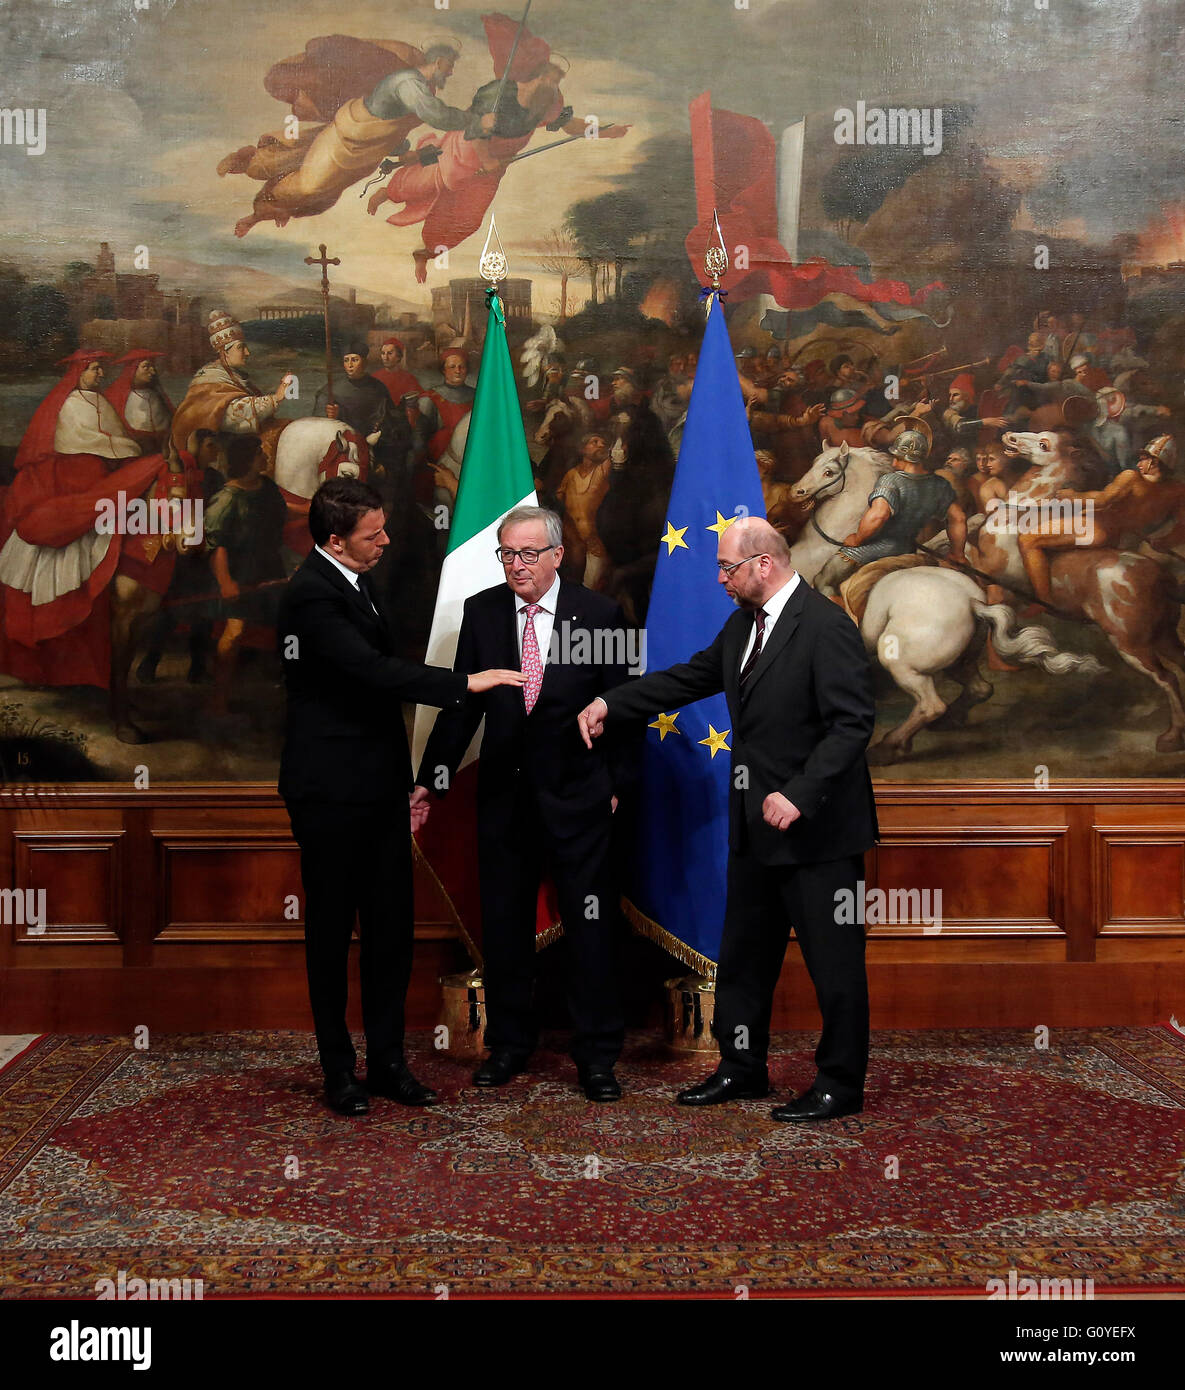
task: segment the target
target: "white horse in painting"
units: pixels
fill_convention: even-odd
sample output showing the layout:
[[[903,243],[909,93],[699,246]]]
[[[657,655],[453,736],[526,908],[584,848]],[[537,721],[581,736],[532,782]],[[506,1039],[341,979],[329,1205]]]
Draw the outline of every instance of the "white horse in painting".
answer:
[[[915,704],[903,723],[888,731],[869,751],[869,763],[886,764],[909,755],[915,733],[946,715],[948,723],[963,725],[971,708],[991,696],[992,688],[979,671],[978,660],[990,628],[997,653],[1009,661],[1038,666],[1052,675],[1099,673],[1103,669],[1095,658],[1059,651],[1045,627],[1016,627],[1016,616],[1007,604],[988,604],[974,578],[949,568],[918,567],[885,574],[871,589],[861,623],[863,643]],[[795,501],[814,501],[810,523],[791,550],[792,563],[809,583],[847,536],[855,531],[868,505],[868,495],[877,479],[893,465],[887,455],[870,448],[850,448],[847,444],[825,450],[791,492]],[[939,694],[934,679],[943,673],[962,687],[958,697],[948,704]]]
[[[369,450],[380,438],[379,432],[363,438],[341,422],[322,417],[305,417],[290,421],[280,433],[276,447],[274,480],[279,487],[299,498],[311,498],[318,486],[328,478],[340,476],[366,479],[369,463]]]

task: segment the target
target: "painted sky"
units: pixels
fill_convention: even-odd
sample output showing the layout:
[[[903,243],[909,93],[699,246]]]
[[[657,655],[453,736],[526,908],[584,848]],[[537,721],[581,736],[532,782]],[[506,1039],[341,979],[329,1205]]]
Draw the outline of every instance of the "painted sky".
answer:
[[[648,136],[687,130],[687,101],[709,88],[717,104],[760,117],[776,128],[801,115],[855,104],[974,104],[971,136],[1026,193],[1025,215],[1054,232],[1061,226],[1097,242],[1144,226],[1163,204],[1185,200],[1179,78],[1185,46],[1185,4],[1146,0],[1039,0],[849,0],[753,0],[741,11],[733,0],[622,0],[610,7],[574,0],[535,0],[530,25],[572,64],[563,92],[578,114],[633,123],[629,138],[543,154],[508,171],[494,206],[514,271],[534,273],[530,249],[572,201],[611,189]],[[223,154],[278,126],[285,110],[261,86],[267,67],[314,37],[336,32],[411,42],[460,41],[463,55],[444,97],[459,106],[493,73],[479,18],[490,4],[453,0],[441,11],[430,0],[351,3],[347,10],[316,0],[149,0],[141,11],[129,0],[7,0],[0,11],[4,79],[0,105],[44,107],[49,112],[49,147],[41,158],[0,146],[0,234],[7,250],[56,262],[92,254],[99,238],[111,241],[122,261],[141,242],[162,256],[246,266],[303,279],[302,257],[321,239],[347,260],[342,278],[373,294],[427,300],[410,279],[410,254],[419,233],[367,217],[355,190],[320,218],[259,226],[240,242],[230,232],[258,186],[243,177],[218,178],[214,168]],[[475,238],[454,253],[450,274],[473,273],[479,248]]]

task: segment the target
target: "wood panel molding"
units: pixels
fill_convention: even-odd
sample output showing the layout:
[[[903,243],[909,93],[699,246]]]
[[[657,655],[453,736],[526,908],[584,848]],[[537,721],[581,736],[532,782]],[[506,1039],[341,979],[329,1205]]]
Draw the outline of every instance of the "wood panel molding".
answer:
[[[219,835],[207,830],[152,832],[159,863],[160,904],[155,942],[161,944],[228,941],[249,942],[303,941],[303,891],[300,878],[299,851],[286,830],[236,828]]]
[[[1098,936],[1185,936],[1185,824],[1177,832],[1161,825],[1127,826],[1121,829],[1095,827],[1095,923]]]
[[[870,938],[921,936],[959,936],[1064,935],[1068,864],[1065,827],[1011,823],[1006,826],[952,825],[949,819],[943,824],[897,825],[890,814],[877,846],[869,853],[871,883],[889,892],[913,891],[942,893],[940,930],[914,923],[874,924],[869,931]]]
[[[122,944],[122,830],[63,829],[59,830],[16,830],[12,835],[12,889],[21,894],[44,892],[46,913],[43,930],[9,920],[14,944],[30,943],[39,946],[59,944],[99,943]]]
[[[868,959],[875,1022],[881,1027],[1064,1025],[1155,1022],[1185,1016],[1185,785],[1170,781],[1082,782],[1040,787],[1010,782],[880,782],[875,785],[883,840],[865,859],[868,889],[942,891],[941,932],[916,921],[876,923],[869,930]],[[124,1028],[147,1020],[156,1028],[307,1027],[302,922],[285,916],[285,897],[303,894],[286,811],[272,784],[183,783],[138,790],[126,784],[0,787],[0,889],[48,888],[46,932],[33,935],[0,918],[0,1030]],[[463,967],[466,958],[444,899],[426,871],[417,870],[417,949],[409,1017],[418,1027],[436,1021],[440,975]],[[635,1026],[661,1018],[669,957],[635,941],[629,948]],[[792,942],[777,999],[775,1019],[781,1027],[814,1027],[813,991]],[[562,1000],[559,953],[549,949],[541,963],[545,988]]]

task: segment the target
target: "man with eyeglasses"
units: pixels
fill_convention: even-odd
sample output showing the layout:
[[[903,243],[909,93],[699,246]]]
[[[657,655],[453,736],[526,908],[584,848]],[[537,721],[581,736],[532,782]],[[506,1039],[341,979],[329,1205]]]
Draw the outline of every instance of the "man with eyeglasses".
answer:
[[[557,891],[568,959],[567,996],[572,1026],[571,1050],[582,1088],[590,1101],[613,1101],[622,1095],[614,1070],[624,1039],[624,1014],[614,966],[615,942],[620,930],[619,897],[612,860],[613,813],[633,774],[632,744],[625,738],[593,751],[583,745],[575,720],[593,696],[626,682],[629,672],[627,623],[617,603],[557,575],[564,552],[560,517],[541,507],[520,507],[508,513],[499,526],[497,551],[506,581],[471,597],[465,604],[453,670],[463,674],[483,668],[494,653],[499,665],[521,669],[527,680],[521,690],[489,690],[439,714],[421,761],[412,800],[413,828],[428,815],[431,791],[444,796],[481,721],[485,719],[478,773],[478,852],[489,1057],[474,1072],[474,1084],[497,1088],[524,1070],[538,1039],[538,1023],[534,1007],[536,902],[542,875],[549,869]]]
[[[680,1104],[703,1106],[769,1094],[767,1058],[774,991],[792,927],[816,991],[823,1021],[814,1082],[801,1097],[772,1111],[776,1121],[816,1121],[862,1110],[870,1033],[863,928],[845,908],[855,902],[863,854],[877,840],[877,819],[865,754],[875,718],[871,670],[858,630],[845,613],[806,585],[792,567],[785,539],[764,519],[749,516],[724,529],[718,545],[719,580],[738,607],[711,646],[679,665],[650,674],[591,702],[578,719],[587,746],[610,725],[639,720],[724,692],[728,700],[732,754],[727,901],[717,974],[714,1031],[721,1059],[715,1074],[678,1094]]]

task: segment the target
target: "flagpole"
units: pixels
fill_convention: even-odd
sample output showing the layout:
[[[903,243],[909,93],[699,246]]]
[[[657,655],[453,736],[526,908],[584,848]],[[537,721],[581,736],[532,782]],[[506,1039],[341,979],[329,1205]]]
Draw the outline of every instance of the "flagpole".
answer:
[[[531,463],[506,332],[506,317],[497,288],[510,269],[492,216],[480,262],[490,309],[455,501],[448,523],[448,544],[441,570],[426,658],[429,665],[453,666],[466,601],[479,592],[505,585],[505,570],[496,556],[500,520],[515,507],[538,505]],[[438,878],[452,914],[471,934],[470,950],[476,964],[479,959],[480,894],[475,856],[444,823],[432,816],[420,832],[424,858]],[[450,796],[456,816],[474,812],[481,734],[476,736],[451,778]],[[445,980],[445,999],[471,1021],[480,1011],[480,977],[468,972]],[[421,705],[417,709],[413,734],[413,762],[422,775],[434,779],[439,770],[422,766],[437,709]],[[450,1036],[456,1034],[468,1049],[477,1037],[450,1024]]]
[[[665,713],[649,726],[641,754],[637,824],[624,909],[635,930],[660,944],[692,974],[668,981],[668,1034],[681,1049],[710,1049],[713,996],[712,986],[727,895],[727,828],[730,787],[731,723],[724,698],[718,694]],[[733,607],[718,582],[717,545],[721,533],[743,515],[764,516],[765,508],[749,423],[724,314],[708,314],[666,513],[666,535],[661,538],[647,620],[648,668],[661,669],[710,644]],[[701,301],[724,303],[728,291],[721,286],[731,266],[718,217],[713,211],[700,291]]]
[[[716,1048],[712,1027],[715,1010],[715,962],[689,946],[626,900],[622,903],[627,918],[641,934],[661,944],[684,965],[690,966],[694,974],[664,980],[668,995],[667,1024],[668,1041],[676,1050],[709,1052]],[[721,281],[730,266],[717,211],[713,208],[714,243],[710,240],[705,250],[704,265],[710,284],[702,288],[701,295],[705,300],[705,322],[710,316],[714,306],[722,296]]]

